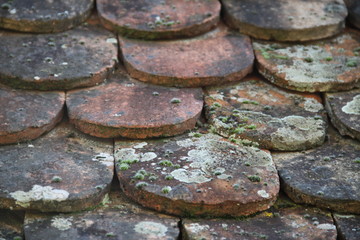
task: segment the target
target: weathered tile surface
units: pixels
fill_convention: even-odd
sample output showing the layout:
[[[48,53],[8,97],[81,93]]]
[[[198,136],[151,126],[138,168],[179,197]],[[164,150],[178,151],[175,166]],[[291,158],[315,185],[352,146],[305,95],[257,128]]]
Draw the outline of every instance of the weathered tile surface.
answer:
[[[106,77],[108,73],[114,66],[117,59],[117,41],[114,35],[105,30],[93,26],[90,25],[86,26],[82,26],[64,33],[48,34],[23,34],[0,31],[0,63],[0,81],[15,88],[48,90],[55,89],[69,89],[77,87],[93,86],[98,83],[102,82]]]
[[[28,0],[24,1],[14,0],[16,1],[8,0],[2,0],[0,9],[0,27],[17,31],[42,33],[51,32],[60,32],[74,27],[85,21],[90,14],[94,4],[94,0],[69,0],[55,1],[45,0],[47,1],[39,0]]]
[[[353,91],[334,93],[328,93],[325,95],[326,107],[327,111],[329,114],[331,121],[334,125],[339,131],[343,135],[347,135],[360,140],[360,90],[353,90]]]
[[[222,0],[225,20],[231,27],[238,29],[243,33],[261,39],[283,41],[304,41],[325,38],[339,33],[345,27],[345,18],[347,15],[347,10],[343,1],[323,0],[312,0],[308,1],[298,0],[269,0],[265,1],[261,0]]]
[[[256,148],[236,145],[216,135],[208,134],[191,133],[174,138],[143,142],[139,141],[116,141],[115,157],[117,174],[122,188],[126,195],[142,205],[159,211],[182,216],[234,216],[249,215],[262,210],[268,209],[276,199],[279,188],[278,176],[269,153]]]
[[[53,128],[62,118],[63,114],[63,108],[65,101],[65,92],[42,92],[32,91],[14,90],[0,85],[0,144],[6,144],[19,142],[34,139]]]
[[[360,216],[358,215],[350,215],[334,214],[334,219],[336,223],[339,233],[339,239],[342,240],[356,240],[360,239]]]
[[[193,39],[168,41],[149,41],[133,40],[122,38],[119,39],[125,66],[131,76],[142,81],[168,86],[195,87],[219,84],[227,82],[239,80],[252,71],[254,56],[249,37],[235,33],[228,32],[226,28],[222,26],[221,27],[207,34]]]
[[[91,212],[87,212],[75,214],[52,215],[48,214],[27,214],[25,220],[25,236],[27,240],[64,239],[105,239],[136,240],[142,239],[151,240],[167,240],[176,239],[179,235],[179,230],[178,226],[179,219],[146,211],[124,201],[122,197],[117,194],[110,194],[108,201],[104,201],[105,206],[97,209]]]
[[[360,180],[360,144],[356,141],[340,137],[333,129],[329,129],[328,141],[322,146],[315,149],[297,153],[273,153],[273,157],[282,182],[284,190],[289,197],[296,202],[309,204],[324,208],[332,209],[339,212],[356,213],[360,213],[360,185],[358,184]]]
[[[113,174],[114,163],[112,140],[100,141],[83,135],[77,132],[67,123],[63,123],[46,135],[34,141],[24,144],[4,146],[0,147],[0,208],[13,209],[32,209],[47,212],[66,212],[82,210],[93,206],[99,203],[109,189]]]
[[[302,44],[280,44],[271,42],[257,41],[253,43],[259,72],[265,76],[270,81],[282,87],[299,91],[315,92],[316,91],[330,91],[347,90],[359,86],[360,72],[360,33],[353,31],[348,31],[334,38],[325,40]]]
[[[108,138],[112,137],[143,138],[177,135],[193,128],[200,115],[203,106],[202,89],[180,89],[149,85],[131,80],[128,76],[118,71],[111,79],[109,83],[89,89],[81,90],[74,90],[69,92],[67,98],[67,104],[70,120],[80,130],[91,135]]]
[[[5,210],[0,210],[0,239],[3,240],[22,240],[23,238],[23,233],[24,213],[22,212],[13,211]]]
[[[302,94],[284,90],[267,83],[261,78],[255,75],[249,75],[241,83],[225,86],[207,88],[205,100],[206,117],[217,133],[234,141],[241,141],[250,145],[261,145],[259,146],[266,149],[285,150],[302,150],[312,148],[319,146],[323,143],[325,138],[327,125],[325,112],[319,96],[312,94]]]
[[[189,240],[205,239],[208,240],[227,240],[240,239],[253,240],[266,239],[270,240],[274,239],[291,240],[289,239],[304,240],[335,240],[337,235],[335,226],[330,215],[316,209],[287,208],[289,209],[283,209],[268,211],[262,213],[254,217],[243,220],[226,220],[222,219],[212,220],[189,220],[187,219],[183,221],[183,229],[184,239]]]
[[[216,0],[199,1],[189,0],[155,0],[151,1],[141,0],[127,0],[123,1],[97,0],[97,7],[101,20],[105,27],[120,34],[131,38],[154,39],[165,39],[194,36],[208,31],[218,23],[219,19],[221,4]]]
[[[356,0],[345,0],[346,6],[347,4],[349,14],[348,15],[348,19],[351,24],[356,27],[360,29],[360,2]]]

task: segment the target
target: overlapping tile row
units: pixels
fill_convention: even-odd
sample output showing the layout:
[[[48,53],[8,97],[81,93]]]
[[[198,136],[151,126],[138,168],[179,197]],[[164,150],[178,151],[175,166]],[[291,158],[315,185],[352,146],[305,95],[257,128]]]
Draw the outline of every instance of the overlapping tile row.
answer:
[[[65,93],[48,90],[68,90],[65,100],[70,123],[66,120],[49,133],[34,141],[0,147],[0,208],[60,212],[71,212],[108,204],[107,195],[116,163],[116,176],[124,193],[135,202],[158,211],[180,216],[223,217],[247,216],[265,210],[261,215],[247,218],[247,222],[235,220],[185,220],[182,226],[183,238],[235,239],[239,237],[270,239],[279,237],[293,239],[336,239],[336,231],[329,213],[297,206],[291,209],[269,209],[278,197],[280,176],[285,191],[294,201],[349,214],[360,214],[358,192],[359,142],[340,137],[331,129],[326,139],[327,121],[321,97],[325,99],[326,109],[332,122],[342,134],[358,139],[359,91],[350,89],[359,87],[360,43],[358,30],[343,30],[346,13],[343,1],[246,1],[222,1],[226,26],[220,22],[220,2],[213,0],[97,1],[98,14],[104,27],[114,33],[103,30],[96,15],[83,24],[91,9],[93,1],[62,1],[48,9],[46,3],[37,9],[39,1],[32,0],[26,3],[35,6],[24,11],[15,0],[1,3],[0,27],[30,33],[19,33],[1,30],[0,81],[14,88],[0,86],[0,137],[0,145],[31,140],[51,130],[61,120]],[[119,201],[110,208],[74,214],[26,214],[25,235],[27,239],[70,239],[85,236],[96,239],[109,238],[144,239],[175,239],[179,236],[178,219],[144,211]],[[346,239],[356,238],[358,232],[357,215],[350,217],[334,213],[340,236]],[[4,214],[20,221],[0,225],[0,238],[22,236],[20,215],[7,210]],[[253,69],[254,56],[250,37],[240,33],[251,35],[259,71],[267,80],[256,74],[246,77]],[[356,5],[349,5],[349,23],[357,26]],[[47,7],[48,14],[37,14],[38,20],[28,19],[27,13],[38,12]],[[114,155],[113,139],[104,140],[87,136],[75,130],[71,124],[87,134],[102,138],[116,138]],[[203,90],[191,87],[205,87],[205,119],[200,118],[203,107]],[[191,134],[197,122],[205,128]],[[273,152],[274,162],[269,151],[264,149],[301,152]],[[118,51],[127,73],[118,64]],[[60,32],[55,34],[34,34],[30,32]],[[307,43],[299,42],[332,37]],[[273,41],[293,41],[297,43],[281,43]],[[104,222],[101,226],[96,224],[100,219]],[[321,95],[313,92],[328,92]],[[47,91],[36,92],[31,89]],[[123,138],[146,140],[127,140]]]
[[[25,238],[28,240],[51,239],[95,239],[124,239],[135,240],[142,239],[151,240],[156,239],[163,240],[178,239],[180,233],[178,226],[179,219],[172,217],[163,215],[148,211],[126,201],[122,195],[118,191],[110,194],[102,203],[98,208],[87,212],[67,214],[49,214],[27,213],[25,217],[25,228],[24,226]]]
[[[203,239],[215,240],[226,239],[249,239],[253,240],[260,239],[278,239],[327,240],[335,240],[337,236],[336,229],[330,214],[317,209],[305,208],[274,208],[244,221],[234,220],[215,219],[211,220],[197,220],[185,219],[183,222],[183,229],[184,239],[190,240]]]

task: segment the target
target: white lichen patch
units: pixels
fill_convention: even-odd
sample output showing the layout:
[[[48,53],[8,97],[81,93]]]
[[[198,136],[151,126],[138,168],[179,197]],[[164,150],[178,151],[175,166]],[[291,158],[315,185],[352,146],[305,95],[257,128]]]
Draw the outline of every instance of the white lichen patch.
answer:
[[[336,226],[332,224],[320,224],[316,226],[318,227],[316,228],[323,230],[336,230]]]
[[[212,180],[213,179],[207,176],[209,175],[199,169],[190,170],[182,169],[176,169],[170,173],[174,178],[175,179],[181,182],[190,183],[203,183],[208,182]]]
[[[265,190],[260,190],[256,192],[258,193],[257,194],[262,197],[265,198],[269,198],[270,194],[269,196],[269,192],[268,194]]]
[[[168,228],[164,225],[163,224],[150,221],[144,221],[137,223],[134,228],[135,232],[139,233],[140,234],[145,235],[148,237],[162,237],[166,236],[166,231],[167,233]]]
[[[209,231],[210,230],[210,226],[208,225],[201,225],[197,223],[192,223],[188,225],[187,228],[189,232],[194,233],[196,234],[201,233],[205,231]]]
[[[312,98],[306,98],[305,102],[304,103],[304,108],[306,111],[313,112],[318,112],[324,109],[323,105],[314,99]]]
[[[306,118],[301,116],[289,116],[281,119],[279,122],[282,126],[275,133],[271,135],[271,141],[276,149],[281,150],[296,150],[303,149],[305,142],[312,146],[316,146],[321,144],[324,140],[326,131],[326,126],[325,122],[321,119]]]
[[[353,99],[353,100],[349,102],[344,106],[343,105],[342,110],[344,113],[351,114],[360,115],[360,95],[356,95]]]
[[[109,38],[107,39],[106,40],[107,43],[117,44],[117,39],[115,38]]]
[[[70,229],[72,225],[72,221],[73,219],[72,217],[68,218],[58,217],[53,217],[51,221],[51,226],[61,231],[64,231]]]
[[[157,154],[153,152],[137,153],[136,154],[136,150],[133,148],[124,148],[117,151],[116,150],[115,156],[116,160],[138,160],[141,162],[145,162],[150,161],[156,158],[157,156]],[[136,145],[139,149],[140,144]],[[141,145],[144,146],[146,145]]]
[[[133,148],[138,149],[140,149],[147,145],[147,142],[143,142],[139,143],[133,146]]]
[[[177,144],[182,147],[191,149],[187,153],[187,160],[189,168],[185,170],[185,167],[172,171],[171,174],[174,178],[181,182],[190,183],[203,183],[211,181],[213,178],[217,177],[221,179],[229,179],[233,176],[228,172],[229,170],[234,171],[233,167],[229,168],[229,163],[235,161],[240,161],[244,160],[252,162],[252,166],[268,166],[272,165],[271,156],[267,153],[256,148],[233,145],[219,136],[212,134],[206,134],[198,138],[194,138],[177,141]]]
[[[57,202],[63,201],[67,199],[69,195],[69,192],[59,189],[54,189],[50,186],[46,186],[34,185],[32,189],[28,192],[20,191],[18,191],[11,193],[10,192],[10,196],[16,200],[16,204],[23,207],[29,207],[31,202],[38,201],[45,201],[43,202],[52,201],[59,201]]]
[[[100,153],[98,154],[92,158],[92,161],[96,161],[101,163],[107,166],[113,166],[114,164],[114,159],[113,155],[106,153]]]

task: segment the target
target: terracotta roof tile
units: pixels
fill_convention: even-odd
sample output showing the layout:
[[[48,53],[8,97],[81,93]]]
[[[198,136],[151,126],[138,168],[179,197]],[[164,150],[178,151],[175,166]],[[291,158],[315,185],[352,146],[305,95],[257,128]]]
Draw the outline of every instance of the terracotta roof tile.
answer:
[[[299,0],[269,0],[265,1],[261,0],[222,0],[224,11],[224,20],[232,27],[237,29],[241,32],[260,39],[282,41],[306,41],[330,37],[342,31],[345,25],[345,18],[347,15],[347,10],[343,1],[323,0],[311,0],[307,1]]]
[[[59,32],[70,29],[80,24],[88,18],[92,11],[94,4],[94,0],[73,0],[51,1],[34,0],[18,1],[5,0],[1,1],[0,14],[0,27],[7,29],[25,32],[36,32],[40,33]]]
[[[104,0],[97,0],[97,8],[101,21],[105,27],[124,36],[132,38],[151,39],[169,39],[183,37],[192,37],[208,31],[216,26],[220,18],[220,10],[221,6],[218,0],[213,0],[202,1],[176,0],[146,1],[142,0],[120,1]]]
[[[225,239],[317,239],[356,238],[360,228],[358,218],[360,206],[359,187],[360,146],[359,141],[358,100],[360,84],[360,38],[357,0],[221,0],[116,0],[97,0],[96,9],[92,0],[37,1],[0,0],[0,136],[0,208],[5,209],[0,211],[0,239],[41,239],[113,238],[120,239],[167,239],[188,238]],[[198,218],[181,222],[176,218],[146,210],[138,204],[169,214]],[[232,219],[225,220],[218,217],[240,217],[246,220]],[[306,205],[330,209],[324,212]],[[345,218],[337,212],[356,215]],[[58,213],[39,214],[31,210]],[[277,196],[285,193],[293,200]],[[349,14],[344,28],[347,10]]]

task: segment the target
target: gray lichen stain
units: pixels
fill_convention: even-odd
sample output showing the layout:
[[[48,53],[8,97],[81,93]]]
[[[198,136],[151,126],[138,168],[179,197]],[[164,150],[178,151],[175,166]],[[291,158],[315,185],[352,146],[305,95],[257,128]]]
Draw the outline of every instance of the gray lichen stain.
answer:
[[[163,224],[150,221],[144,221],[137,223],[134,228],[134,231],[137,233],[147,236],[146,238],[150,239],[156,239],[160,237],[165,237],[168,230],[168,228],[164,225]]]
[[[203,183],[211,181],[216,176],[220,179],[228,178],[229,179],[233,177],[230,173],[225,173],[229,170],[228,161],[228,155],[224,155],[224,151],[233,153],[235,158],[238,157],[238,161],[241,161],[243,156],[251,157],[250,162],[251,160],[254,166],[271,166],[271,157],[266,152],[260,151],[256,148],[248,147],[237,148],[232,144],[226,141],[223,141],[221,137],[213,134],[207,134],[197,138],[191,138],[179,141],[176,144],[184,148],[193,148],[187,152],[187,160],[190,164],[188,169],[182,168],[172,171],[171,174],[177,181],[188,183]]]
[[[321,119],[306,118],[299,116],[290,116],[280,119],[280,120],[283,127],[279,128],[275,133],[271,135],[271,140],[273,143],[275,148],[279,150],[288,150],[301,149],[304,144],[308,142],[311,146],[315,146],[320,144],[324,141],[326,132],[326,126],[325,122]]]
[[[345,113],[349,114],[360,115],[360,95],[356,95],[353,99],[353,100],[349,102],[344,106],[342,107],[342,111]]]
[[[113,166],[114,164],[114,158],[111,154],[105,153],[100,153],[98,154],[92,158],[92,162],[93,161],[99,162],[109,167]]]
[[[60,217],[53,217],[51,221],[51,226],[61,231],[65,231],[71,228],[72,224],[73,217],[68,218]]]
[[[284,61],[274,58],[268,59],[276,64],[279,74],[285,74],[285,79],[289,81],[289,84],[295,87],[300,88],[310,89],[313,83],[321,83],[323,84],[335,82],[339,82],[339,76],[355,69],[357,69],[344,63],[349,62],[360,63],[360,57],[356,56],[349,56],[341,53],[341,48],[336,49],[331,48],[331,53],[324,47],[319,44],[307,45],[295,45],[283,46],[277,49],[272,49],[271,44],[259,43],[257,42],[252,44],[256,50],[271,49],[275,55],[284,56],[289,60]],[[333,40],[333,44],[340,44],[347,39],[351,39],[351,35],[345,34]],[[331,59],[331,61],[325,60],[327,59]],[[290,60],[292,64],[288,64]]]
[[[17,191],[12,193],[10,193],[10,196],[16,200],[16,204],[20,206],[25,208],[30,206],[31,202],[38,201],[48,202],[51,201],[56,201],[58,202],[63,201],[67,199],[69,195],[69,192],[59,189],[54,189],[50,186],[46,186],[34,185],[32,189],[28,192],[21,191]]]
[[[143,148],[141,147],[146,146],[143,143],[135,145],[133,148],[124,148],[120,149],[115,152],[115,159],[118,160],[137,160],[141,162],[147,162],[152,160],[156,158],[157,156],[157,154],[153,152],[139,153],[136,152],[136,149]]]

